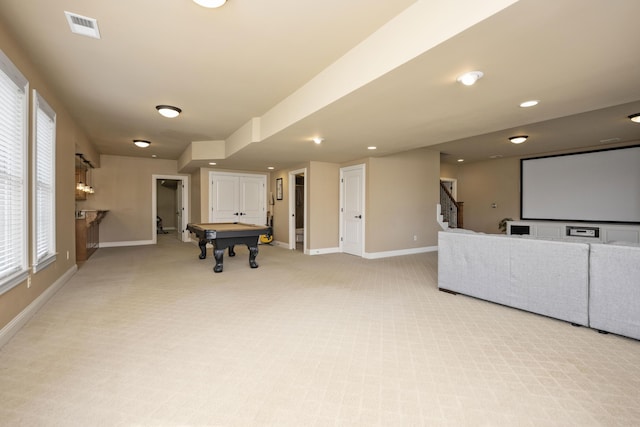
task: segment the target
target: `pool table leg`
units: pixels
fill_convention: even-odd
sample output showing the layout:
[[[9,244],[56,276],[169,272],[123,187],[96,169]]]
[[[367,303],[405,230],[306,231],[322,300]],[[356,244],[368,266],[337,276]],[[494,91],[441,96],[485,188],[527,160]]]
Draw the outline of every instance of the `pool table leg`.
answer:
[[[223,261],[224,249],[222,249],[214,248],[215,265],[213,269],[215,271],[214,272],[218,273],[223,271]]]
[[[198,244],[201,251],[201,254],[199,255],[199,259],[205,259],[206,257],[206,247],[207,241],[204,239],[200,239]]]
[[[228,254],[230,257],[234,257],[236,254],[234,250],[234,245],[230,245],[228,248]]]
[[[255,260],[258,254],[258,247],[256,246],[250,246],[252,247],[248,247],[250,252],[249,257],[249,263],[251,268],[258,268],[258,264]]]

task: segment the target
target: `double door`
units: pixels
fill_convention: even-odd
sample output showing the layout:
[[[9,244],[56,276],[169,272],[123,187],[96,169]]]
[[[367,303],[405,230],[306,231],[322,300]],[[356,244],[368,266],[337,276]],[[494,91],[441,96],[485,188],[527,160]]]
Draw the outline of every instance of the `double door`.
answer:
[[[210,172],[210,213],[209,222],[240,222],[249,224],[266,225],[266,175],[242,174]]]

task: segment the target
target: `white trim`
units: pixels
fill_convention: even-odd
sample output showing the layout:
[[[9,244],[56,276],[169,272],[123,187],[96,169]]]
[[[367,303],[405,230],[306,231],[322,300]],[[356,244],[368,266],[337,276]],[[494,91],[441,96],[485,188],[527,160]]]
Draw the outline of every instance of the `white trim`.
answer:
[[[180,240],[183,242],[187,242],[189,238],[189,233],[186,229],[190,217],[189,210],[189,175],[174,175],[152,174],[152,211],[151,222],[152,228],[151,232],[152,240],[151,238],[152,244],[157,244],[157,180],[175,180],[180,181],[183,187],[182,192],[182,205],[183,211],[181,216],[182,220],[180,236]],[[128,245],[119,245],[122,246],[130,246]]]
[[[457,179],[455,178],[440,177],[440,181],[449,182],[451,182],[452,186],[452,188],[451,193],[455,200],[456,199],[457,201]]]
[[[271,245],[287,249],[290,249],[289,242],[286,242],[276,241],[275,240],[271,242]]]
[[[138,246],[147,245],[152,245],[158,243],[153,240],[140,240],[138,241],[131,241],[109,242],[99,242],[99,248],[116,247]]]
[[[0,330],[0,348],[2,348],[36,313],[59,289],[63,287],[68,281],[77,271],[77,265],[74,265],[67,271],[50,286],[38,297],[33,301],[6,325]]]
[[[289,181],[289,242],[288,249],[296,249],[296,234],[295,236],[296,224],[295,211],[296,175],[303,175],[304,182],[303,209],[303,228],[304,232],[303,237],[303,248],[305,253],[308,246],[308,241],[307,236],[308,232],[306,219],[307,215],[307,168],[303,168],[294,171],[290,171],[288,175]]]
[[[391,257],[424,253],[430,252],[434,252],[438,250],[438,246],[431,246],[429,247],[415,248],[400,250],[390,251],[371,253],[366,253],[362,256],[367,259],[375,259]]]

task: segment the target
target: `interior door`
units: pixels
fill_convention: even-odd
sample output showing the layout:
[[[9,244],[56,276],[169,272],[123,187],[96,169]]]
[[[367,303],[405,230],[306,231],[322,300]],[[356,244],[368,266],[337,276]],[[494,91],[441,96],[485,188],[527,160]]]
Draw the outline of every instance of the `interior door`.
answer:
[[[219,174],[213,174],[212,177],[210,197],[211,207],[209,222],[236,222],[240,221],[239,198],[239,181],[238,176]]]
[[[240,215],[238,221],[249,224],[266,225],[265,199],[266,195],[266,176],[260,176],[253,177],[249,176],[243,176],[239,178],[239,211]]]
[[[359,256],[362,256],[364,251],[364,165],[341,169],[341,192],[342,196],[341,205],[341,246],[343,252]]]

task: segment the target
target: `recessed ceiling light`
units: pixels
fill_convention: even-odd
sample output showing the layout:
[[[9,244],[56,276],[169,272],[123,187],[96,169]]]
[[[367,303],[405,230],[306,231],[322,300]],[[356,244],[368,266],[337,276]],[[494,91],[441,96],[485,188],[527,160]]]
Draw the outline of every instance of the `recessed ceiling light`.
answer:
[[[174,118],[178,116],[182,111],[180,108],[168,105],[159,105],[155,107],[159,113],[165,117],[170,118]]]
[[[324,140],[324,138],[320,137],[315,137],[312,139],[315,144],[321,144]]]
[[[151,157],[153,158],[157,158],[157,155],[156,154],[152,154]]]
[[[378,148],[375,146],[370,146],[366,148],[369,150],[375,150]]]
[[[133,141],[135,145],[141,148],[145,148],[149,146],[150,144],[150,142],[145,140],[135,140]]]
[[[527,135],[519,135],[515,136],[509,137],[510,142],[514,143],[515,144],[520,144],[526,141],[528,137]]]
[[[226,2],[226,0],[193,0],[195,3],[203,7],[208,8],[217,8],[223,6]]]
[[[266,169],[270,170],[274,170],[275,168],[272,166],[270,166]]]
[[[493,159],[502,158],[503,156],[504,155],[496,154],[494,155],[489,156],[489,158]]]
[[[218,164],[215,162],[209,162],[208,164],[214,166]]]
[[[525,108],[532,107],[538,105],[539,101],[537,100],[530,100],[528,101],[522,102],[520,105],[520,107]]]
[[[636,123],[640,123],[640,113],[636,113],[629,116],[628,117],[630,120]]]
[[[480,71],[472,71],[466,73],[462,75],[457,78],[457,81],[467,86],[473,85],[476,81],[482,77],[483,77],[483,73]]]
[[[464,159],[458,159],[457,162],[464,162]]]

